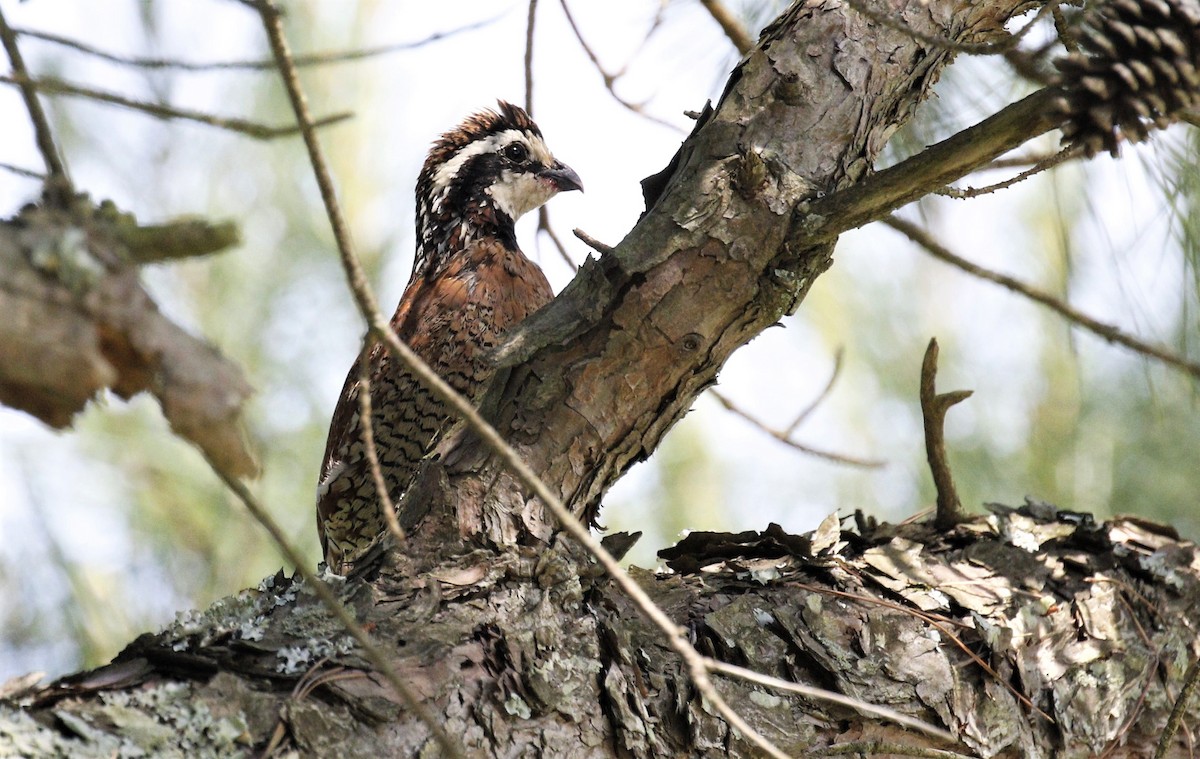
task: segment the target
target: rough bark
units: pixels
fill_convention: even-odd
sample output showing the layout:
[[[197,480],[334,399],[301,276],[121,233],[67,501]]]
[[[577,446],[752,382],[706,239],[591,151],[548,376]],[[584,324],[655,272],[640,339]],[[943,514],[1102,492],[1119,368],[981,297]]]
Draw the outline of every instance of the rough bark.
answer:
[[[952,731],[963,743],[951,747],[854,711],[719,677],[717,687],[753,725],[794,756],[817,756],[838,744],[859,744],[862,755],[888,756],[878,743],[937,747],[985,757],[1145,757],[1167,717],[1188,663],[1199,654],[1200,551],[1163,528],[1124,518],[1099,526],[1087,517],[1033,502],[1020,510],[993,507],[990,515],[942,532],[923,525],[840,531],[835,519],[811,536],[791,536],[774,526],[763,533],[694,534],[668,554],[675,574],[637,573],[640,582],[707,655],[895,709]],[[707,709],[659,634],[606,579],[559,544],[535,549],[470,552],[419,571],[410,560],[394,560],[369,578],[342,584],[342,596],[390,653],[392,664],[468,750],[482,756],[648,757],[757,755],[753,749]],[[280,574],[201,613],[188,613],[160,634],[142,636],[106,668],[21,694],[24,709],[0,703],[0,756],[249,756],[271,745],[307,757],[437,756],[427,728],[406,712],[310,591]],[[1187,756],[1192,736],[1180,735],[1168,756]],[[1185,726],[1200,716],[1194,705]]]
[[[586,263],[564,293],[525,324],[501,353],[504,372],[482,404],[500,431],[577,512],[594,519],[601,496],[622,473],[653,451],[664,434],[688,409],[734,350],[798,307],[814,280],[832,263],[829,236],[808,243],[795,214],[803,204],[861,181],[886,141],[922,101],[951,55],[946,46],[925,44],[911,34],[872,21],[841,2],[798,2],[765,30],[756,48],[734,69],[722,98],[687,140],[666,172],[655,179],[648,213],[614,250]],[[401,522],[410,530],[414,551],[445,550],[447,544],[494,545],[544,541],[553,529],[548,517],[469,436],[459,436],[442,445],[443,456],[402,506]],[[988,41],[1003,35],[1003,22],[1032,3],[1008,0],[988,3],[932,2],[887,3],[918,34],[961,42]]]

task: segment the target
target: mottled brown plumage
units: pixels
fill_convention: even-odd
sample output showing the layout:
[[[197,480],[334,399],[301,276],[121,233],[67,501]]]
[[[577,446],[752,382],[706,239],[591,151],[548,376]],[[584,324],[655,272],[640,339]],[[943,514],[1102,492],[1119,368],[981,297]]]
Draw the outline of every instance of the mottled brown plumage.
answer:
[[[514,221],[561,190],[582,189],[576,174],[551,156],[536,125],[521,109],[501,101],[499,110],[476,113],[433,145],[417,183],[417,252],[413,274],[390,324],[399,336],[456,390],[472,400],[491,373],[489,354],[505,331],[550,300],[553,292],[541,270],[524,256],[515,242]],[[372,429],[383,475],[394,503],[402,497],[419,465],[453,421],[450,411],[378,344],[360,356],[349,373],[332,419],[318,491],[318,528],[325,560],[332,570],[344,573],[385,529],[383,513],[364,448],[359,413],[358,382],[361,361],[368,361],[372,404]]]

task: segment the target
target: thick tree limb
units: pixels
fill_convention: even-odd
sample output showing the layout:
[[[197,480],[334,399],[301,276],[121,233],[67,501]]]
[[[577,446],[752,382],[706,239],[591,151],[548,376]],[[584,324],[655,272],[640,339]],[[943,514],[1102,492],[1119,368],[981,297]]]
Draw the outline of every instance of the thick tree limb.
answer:
[[[116,213],[109,207],[94,208],[80,197],[64,209],[53,206],[30,207],[14,220],[0,223],[0,333],[0,402],[31,414],[53,427],[66,427],[87,402],[107,387],[125,399],[144,390],[155,395],[173,429],[230,470],[247,476],[258,470],[245,445],[240,424],[242,407],[251,392],[239,369],[214,350],[162,316],[139,282],[136,262],[155,258],[208,253],[237,240],[236,227],[187,221],[155,227],[138,227],[132,218]],[[123,243],[132,240],[136,254]]]

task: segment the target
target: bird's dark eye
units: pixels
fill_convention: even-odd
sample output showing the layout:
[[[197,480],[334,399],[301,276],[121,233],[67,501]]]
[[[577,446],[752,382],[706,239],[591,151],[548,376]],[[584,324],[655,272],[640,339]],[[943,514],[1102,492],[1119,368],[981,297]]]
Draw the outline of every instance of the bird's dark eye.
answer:
[[[520,163],[526,160],[528,156],[528,150],[524,144],[517,142],[505,147],[503,151],[504,156],[515,163]]]

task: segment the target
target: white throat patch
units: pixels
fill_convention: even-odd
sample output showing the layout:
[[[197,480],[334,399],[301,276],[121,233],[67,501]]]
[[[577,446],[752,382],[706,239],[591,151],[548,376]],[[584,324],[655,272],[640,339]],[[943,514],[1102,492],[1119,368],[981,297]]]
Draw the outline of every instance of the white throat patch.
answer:
[[[533,173],[523,173],[515,174],[507,169],[502,172],[499,181],[488,187],[486,191],[494,200],[498,209],[515,221],[524,214],[541,206],[557,193],[557,188],[552,182],[544,181]]]

